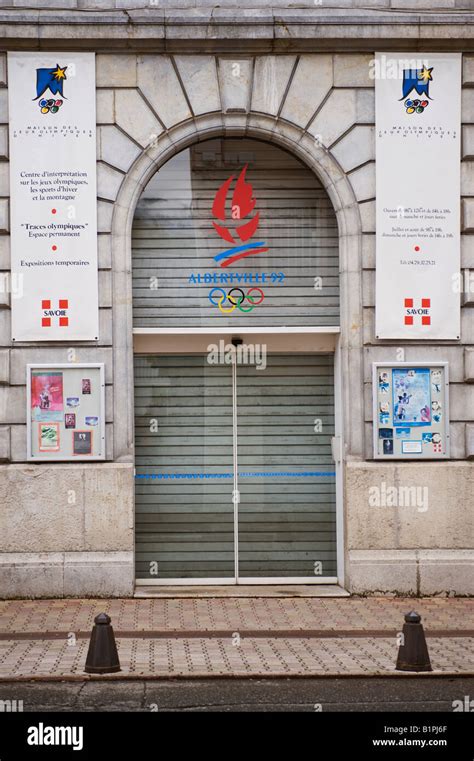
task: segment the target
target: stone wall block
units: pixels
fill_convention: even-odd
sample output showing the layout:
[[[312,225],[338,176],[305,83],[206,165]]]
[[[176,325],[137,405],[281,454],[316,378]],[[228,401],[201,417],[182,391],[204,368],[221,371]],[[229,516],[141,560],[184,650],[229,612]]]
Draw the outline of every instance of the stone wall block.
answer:
[[[356,125],[339,141],[332,148],[331,152],[345,171],[348,172],[364,164],[369,161],[375,161],[375,128],[371,126]]]
[[[332,56],[324,54],[312,55],[301,55],[281,112],[281,116],[290,122],[294,123],[305,128],[330,91],[333,84],[333,69]]]
[[[369,200],[375,198],[375,162],[370,162],[350,173],[349,180],[352,186],[356,198],[359,202]]]
[[[366,233],[370,233],[375,232],[375,201],[367,201],[359,203],[359,209],[361,218],[362,226],[362,232]]]
[[[22,387],[0,386],[0,424],[26,423],[26,388]]]
[[[96,89],[96,119],[98,125],[105,124],[113,124],[115,120],[114,89]]]
[[[146,147],[155,140],[163,131],[163,127],[141,96],[138,91],[130,89],[124,89],[115,91],[115,103],[116,121],[122,130],[142,146]]]
[[[114,206],[111,202],[99,200],[97,206],[98,215],[97,220],[99,233],[105,232],[110,233],[112,226],[112,219]]]
[[[178,55],[174,57],[185,91],[195,115],[197,115],[220,110],[220,102],[216,60],[214,56],[200,55]]]
[[[220,94],[223,112],[241,111],[248,112],[250,105],[251,95],[250,91],[252,78],[253,64],[252,59],[240,58],[236,56],[235,58],[218,58],[218,75]]]
[[[273,115],[277,115],[281,105],[296,60],[296,56],[260,56],[256,58],[255,67],[251,109],[254,111],[268,113]]]
[[[463,124],[474,124],[474,88],[463,88],[461,98],[461,120]]]
[[[97,194],[99,198],[114,201],[117,197],[122,183],[124,179],[124,174],[101,162],[97,162]]]
[[[0,349],[0,384],[9,384],[10,380],[10,349]]]
[[[362,265],[364,269],[375,269],[376,257],[376,244],[375,235],[371,234],[366,234],[362,236]]]
[[[137,55],[121,53],[113,54],[96,54],[96,83],[98,88],[105,87],[135,87],[137,83]]]
[[[474,161],[463,161],[461,164],[461,196],[474,196]]]
[[[8,92],[6,88],[0,88],[0,124],[8,124],[8,115],[9,111],[8,106]]]
[[[138,87],[148,102],[167,128],[186,120],[192,116],[170,57],[166,55],[144,55],[138,57]]]
[[[452,421],[464,421],[469,422],[472,418],[472,411],[474,408],[474,385],[464,384],[450,384],[450,417]]]
[[[329,147],[355,123],[356,119],[356,94],[354,90],[342,89],[333,89],[330,95],[310,125],[308,131],[315,136],[320,136],[319,140],[325,147]]]
[[[99,303],[100,307],[112,307],[112,273],[109,271],[99,271],[98,275],[99,285]]]
[[[474,55],[464,55],[463,58],[462,81],[463,85],[467,85],[474,86]]]
[[[8,199],[4,198],[0,198],[0,233],[7,232],[9,231],[9,203]]]
[[[365,54],[339,53],[334,55],[334,87],[374,87],[375,81],[371,73],[373,70],[371,63],[374,58],[374,54]]]
[[[466,457],[471,460],[474,459],[474,423],[468,423],[465,427],[465,441]]]
[[[0,462],[8,462],[11,456],[10,441],[10,426],[0,426]]]
[[[135,160],[141,153],[141,149],[120,130],[114,126],[103,126],[99,128],[100,140],[100,145],[99,158],[111,166],[116,168],[126,173]]]
[[[112,236],[108,234],[99,234],[98,237],[98,259],[99,269],[111,269],[112,263]]]
[[[0,86],[6,86],[7,82],[7,57],[6,53],[0,53]]]
[[[0,127],[0,158],[4,159],[8,159],[8,128],[5,124]]]
[[[462,128],[462,159],[474,159],[474,125],[464,125]]]
[[[466,509],[472,502],[472,467],[468,462],[440,461],[434,462],[381,462],[377,461],[362,463],[351,462],[346,464],[346,494],[350,495],[350,509],[348,513],[347,543],[349,550],[358,550],[465,549],[467,537],[472,537],[474,528],[474,511]]]

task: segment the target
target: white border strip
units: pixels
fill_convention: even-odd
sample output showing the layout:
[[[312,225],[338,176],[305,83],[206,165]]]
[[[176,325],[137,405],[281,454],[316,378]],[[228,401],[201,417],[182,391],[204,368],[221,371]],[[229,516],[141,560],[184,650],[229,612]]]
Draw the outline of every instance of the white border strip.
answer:
[[[200,579],[191,578],[143,579],[141,578],[135,579],[135,586],[211,586],[224,585],[232,587],[250,585],[259,585],[290,584],[294,585],[305,584],[317,585],[338,584],[338,577],[244,577],[240,576],[237,584],[233,577],[199,578]]]
[[[335,326],[321,327],[281,327],[276,328],[262,326],[260,327],[244,327],[237,324],[235,327],[231,326],[225,327],[215,327],[211,326],[207,327],[191,328],[133,328],[133,335],[197,335],[201,334],[208,335],[225,335],[238,333],[239,336],[248,334],[339,334],[341,331],[340,327]]]

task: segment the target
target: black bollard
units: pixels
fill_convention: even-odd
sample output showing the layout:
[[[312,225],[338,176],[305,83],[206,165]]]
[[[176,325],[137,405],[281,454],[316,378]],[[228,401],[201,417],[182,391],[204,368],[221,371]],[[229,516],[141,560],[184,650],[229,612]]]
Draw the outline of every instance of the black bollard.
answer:
[[[121,670],[111,619],[106,613],[101,613],[95,617],[85,667],[85,672],[95,674],[115,673]]]
[[[405,623],[403,627],[403,641],[399,648],[396,666],[396,670],[420,672],[432,671],[429,655],[422,623],[421,622],[421,616],[414,611],[405,615]]]

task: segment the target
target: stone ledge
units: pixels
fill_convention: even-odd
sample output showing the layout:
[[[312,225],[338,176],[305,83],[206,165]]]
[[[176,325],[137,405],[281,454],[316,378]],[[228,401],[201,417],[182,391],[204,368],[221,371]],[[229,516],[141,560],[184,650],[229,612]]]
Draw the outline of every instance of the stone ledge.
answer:
[[[325,24],[361,24],[365,23],[398,25],[440,23],[460,25],[473,22],[468,8],[433,8],[433,0],[424,7],[391,9],[380,7],[341,7],[340,1],[337,8],[326,3],[317,8],[313,2],[306,8],[288,7],[287,3],[282,7],[245,8],[238,2],[227,8],[212,3],[205,7],[199,2],[199,7],[135,8],[64,8],[44,7],[44,1],[39,8],[5,8],[0,11],[0,23],[28,24],[34,23],[55,24],[59,22],[66,27],[81,24],[106,26],[113,24],[132,26],[143,24],[163,25],[171,23],[190,25],[200,24],[211,25],[235,23],[235,25],[284,23]]]
[[[12,464],[0,466],[0,503],[2,507],[2,529],[0,535],[0,548],[3,553],[37,554],[42,552],[51,553],[132,552],[134,543],[133,528],[134,480],[132,463],[106,463],[50,463]],[[15,425],[12,430],[12,458],[20,445],[18,441],[18,429],[21,445],[25,440],[25,433]]]
[[[405,550],[393,551],[350,550],[348,554],[348,562],[346,572],[348,580],[347,588],[353,594],[377,593],[382,594],[415,594],[417,586],[417,580],[416,557],[414,552]]]
[[[474,595],[474,550],[398,550],[392,549],[383,551],[373,550],[355,550],[349,551],[348,563],[349,591],[354,594],[404,594],[421,596],[426,595]]]
[[[471,508],[474,479],[474,465],[468,461],[439,461],[347,462],[345,469],[345,483],[347,524],[346,539],[349,551],[364,551],[369,548],[380,553],[405,550],[410,552],[439,550],[460,551],[473,545],[474,531],[474,516]],[[461,440],[465,432],[462,425],[458,432]],[[455,445],[460,448],[464,441]]]
[[[133,552],[67,552],[63,553],[0,553],[0,586],[2,597],[6,599],[16,598],[95,597],[128,597],[133,595],[134,587],[134,563]]]
[[[233,8],[218,8],[110,10],[12,9],[0,11],[0,24],[4,25],[2,49],[38,49],[40,39],[42,48],[52,45],[57,48],[59,38],[71,49],[123,50],[125,44],[128,53],[136,51],[222,51],[226,53],[247,50],[270,52],[320,51],[332,49],[336,52],[369,52],[376,48],[417,50],[419,43],[436,45],[439,40],[452,51],[473,52],[472,13],[459,11],[402,10],[394,11],[377,9],[316,7],[245,10],[238,3]]]
[[[155,13],[161,9],[169,8],[186,12],[192,12],[198,9],[215,8],[215,0],[157,0],[153,3],[148,0],[2,0],[1,4],[7,7],[46,9],[70,9],[83,11],[106,10],[116,11],[148,10]],[[417,11],[423,9],[447,12],[457,9],[470,9],[470,0],[324,0],[324,9],[353,10],[403,10],[408,12]],[[218,10],[229,11],[235,8],[239,8],[246,12],[258,12],[262,10],[268,10],[269,0],[221,0]],[[292,3],[300,9],[315,10],[315,0],[298,0],[298,3]],[[272,0],[271,5],[273,10],[281,9],[287,11],[290,4],[287,0]],[[154,8],[150,6],[160,6]]]
[[[151,8],[152,4],[162,9],[166,8],[191,12],[199,8],[215,8],[215,0],[160,0],[154,3],[149,0],[3,0],[2,5],[9,7],[14,6],[32,9],[70,9],[83,11],[104,10],[121,10],[125,11],[142,10],[150,10],[156,14],[158,8]],[[470,9],[469,0],[324,0],[324,9],[367,10],[402,10],[410,12],[422,9],[442,11],[451,11],[457,9]],[[219,10],[231,10],[235,8],[240,8],[245,12],[257,12],[262,9],[268,9],[269,0],[221,0]],[[287,10],[290,3],[286,0],[272,0],[271,6],[273,10],[280,9]],[[298,9],[314,10],[315,6],[314,0],[298,0]]]

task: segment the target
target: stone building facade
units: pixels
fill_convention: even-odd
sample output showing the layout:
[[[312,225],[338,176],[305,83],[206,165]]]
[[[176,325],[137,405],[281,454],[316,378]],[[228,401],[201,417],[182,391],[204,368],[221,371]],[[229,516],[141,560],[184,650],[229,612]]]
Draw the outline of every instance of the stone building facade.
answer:
[[[338,582],[352,593],[472,594],[474,590],[473,509],[474,459],[474,296],[463,297],[461,340],[438,343],[413,341],[402,345],[406,361],[448,361],[450,370],[451,457],[443,462],[376,462],[372,454],[372,361],[394,361],[401,343],[375,338],[375,175],[374,86],[370,64],[376,51],[462,51],[462,269],[474,268],[474,46],[472,0],[347,0],[295,3],[223,2],[218,9],[208,2],[117,0],[49,0],[25,3],[0,1],[3,52],[0,57],[0,270],[9,272],[8,76],[6,50],[89,51],[96,52],[100,340],[74,346],[79,362],[106,362],[106,462],[63,464],[26,463],[26,364],[37,362],[67,362],[69,346],[53,343],[12,345],[10,337],[10,295],[3,289],[0,306],[0,590],[2,596],[132,595],[134,591],[134,409],[131,232],[136,204],[149,179],[172,157],[195,143],[217,137],[255,138],[285,149],[309,168],[323,184],[338,221],[341,293],[340,364],[343,450],[340,488],[342,560]],[[383,481],[389,485],[416,487],[430,484],[430,507],[426,512],[394,507],[375,509],[368,502],[369,487]],[[67,504],[71,488],[78,495],[75,504]]]

